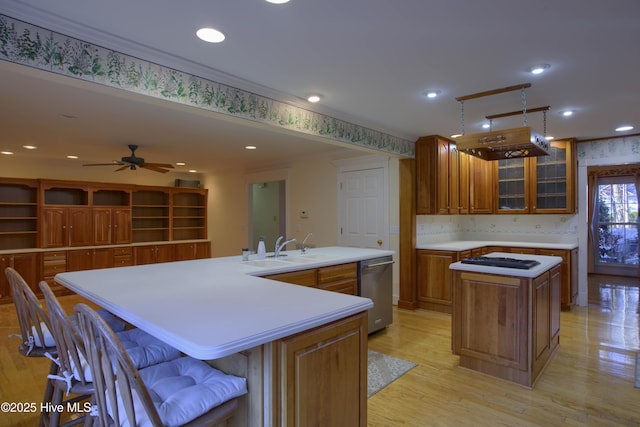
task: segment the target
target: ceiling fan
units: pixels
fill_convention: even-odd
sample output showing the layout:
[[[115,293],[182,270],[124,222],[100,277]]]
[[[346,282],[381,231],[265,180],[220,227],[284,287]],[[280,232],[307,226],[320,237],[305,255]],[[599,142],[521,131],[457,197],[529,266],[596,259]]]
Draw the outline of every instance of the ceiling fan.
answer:
[[[123,157],[118,161],[114,161],[110,163],[89,164],[85,164],[82,166],[107,166],[120,165],[120,167],[114,171],[120,171],[125,169],[136,170],[138,167],[151,170],[156,172],[165,173],[169,171],[168,168],[173,169],[174,165],[163,163],[151,163],[145,162],[144,158],[138,157],[135,155],[135,151],[138,147],[137,145],[129,144],[128,147],[131,151],[131,155]]]

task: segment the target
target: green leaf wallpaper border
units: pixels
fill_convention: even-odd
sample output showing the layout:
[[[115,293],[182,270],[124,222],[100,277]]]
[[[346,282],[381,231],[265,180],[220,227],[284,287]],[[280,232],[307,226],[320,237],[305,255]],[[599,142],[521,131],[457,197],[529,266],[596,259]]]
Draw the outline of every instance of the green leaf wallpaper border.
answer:
[[[188,105],[308,134],[406,157],[414,157],[415,150],[414,142],[265,97],[150,62],[58,33],[0,14],[0,59],[27,66],[124,90]]]

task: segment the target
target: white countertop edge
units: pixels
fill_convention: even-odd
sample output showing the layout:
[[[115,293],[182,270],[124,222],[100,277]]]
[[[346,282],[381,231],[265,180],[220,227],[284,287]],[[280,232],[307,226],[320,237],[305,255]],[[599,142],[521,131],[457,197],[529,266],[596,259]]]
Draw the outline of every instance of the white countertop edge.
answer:
[[[490,246],[518,247],[525,248],[571,250],[578,247],[578,243],[557,243],[537,242],[515,241],[485,241],[479,240],[477,241],[458,241],[434,243],[428,243],[416,244],[415,248],[418,249],[441,250],[460,251],[475,249]]]
[[[497,252],[492,252],[483,256],[492,257],[508,257],[517,259],[536,260],[541,264],[530,269],[521,269],[500,267],[486,266],[471,264],[467,264],[460,262],[450,264],[449,268],[453,270],[471,272],[475,272],[498,275],[531,278],[537,277],[562,262],[562,258],[555,256],[548,256],[524,254],[520,254]]]
[[[329,313],[322,316],[316,317],[303,322],[298,322],[287,327],[272,330],[243,339],[238,340],[226,345],[219,345],[217,351],[212,352],[208,352],[200,347],[193,346],[188,349],[188,354],[200,360],[210,360],[222,358],[239,352],[301,332],[333,322],[367,310],[373,307],[371,300],[367,299],[367,302],[362,302],[356,305]],[[172,339],[165,335],[159,333],[155,335],[173,346]]]

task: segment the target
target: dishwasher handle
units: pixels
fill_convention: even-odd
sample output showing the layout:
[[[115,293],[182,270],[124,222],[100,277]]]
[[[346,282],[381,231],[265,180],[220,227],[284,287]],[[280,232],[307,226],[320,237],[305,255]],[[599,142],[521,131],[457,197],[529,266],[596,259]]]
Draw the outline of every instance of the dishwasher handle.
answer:
[[[365,268],[372,268],[381,266],[394,264],[394,262],[392,259],[391,261],[387,261],[373,264],[366,264],[362,266]]]

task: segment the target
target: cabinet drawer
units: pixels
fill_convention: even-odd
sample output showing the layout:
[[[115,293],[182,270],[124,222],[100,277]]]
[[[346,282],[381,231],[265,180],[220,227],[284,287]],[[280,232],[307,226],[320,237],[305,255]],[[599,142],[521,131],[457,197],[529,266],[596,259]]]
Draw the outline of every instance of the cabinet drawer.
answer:
[[[44,277],[52,277],[59,273],[62,273],[66,271],[66,263],[46,263],[45,261],[43,269],[43,273]]]
[[[66,251],[57,251],[53,252],[45,252],[43,255],[43,261],[46,262],[53,262],[57,261],[62,262],[66,262]]]
[[[356,296],[357,294],[358,283],[357,279],[347,279],[319,285],[319,288],[325,290],[347,294]]]
[[[113,249],[114,253],[114,256],[127,256],[132,257],[133,253],[133,252],[131,247],[117,247]]]
[[[128,266],[132,266],[133,264],[133,259],[132,255],[115,255],[114,258],[114,267]]]
[[[317,287],[317,280],[316,269],[308,269],[310,270],[305,270],[269,275],[263,277],[265,278],[298,285],[313,287]]]
[[[347,264],[342,264],[333,266],[323,267],[318,269],[318,284],[320,285],[328,283],[350,279],[357,279],[357,263],[349,263]]]

